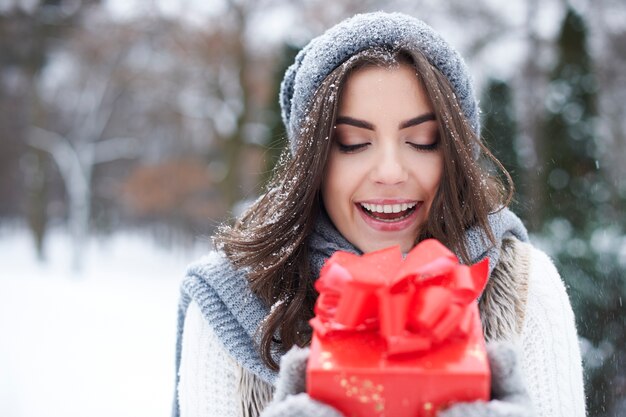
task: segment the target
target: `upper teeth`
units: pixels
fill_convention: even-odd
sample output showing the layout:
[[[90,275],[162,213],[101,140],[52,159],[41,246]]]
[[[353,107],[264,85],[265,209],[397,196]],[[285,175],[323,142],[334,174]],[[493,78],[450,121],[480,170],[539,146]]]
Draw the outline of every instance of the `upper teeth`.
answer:
[[[414,207],[418,204],[414,202],[412,203],[408,203],[388,205],[387,204],[383,205],[377,204],[361,203],[362,206],[369,211],[373,212],[382,213],[398,213]]]

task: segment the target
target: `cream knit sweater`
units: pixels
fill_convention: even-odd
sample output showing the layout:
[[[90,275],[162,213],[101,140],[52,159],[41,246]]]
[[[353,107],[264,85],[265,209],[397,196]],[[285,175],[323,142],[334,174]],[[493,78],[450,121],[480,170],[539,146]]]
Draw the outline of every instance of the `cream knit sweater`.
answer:
[[[547,255],[535,248],[531,248],[527,304],[519,342],[520,347],[522,372],[533,403],[539,417],[585,417],[584,393],[581,358],[573,314],[565,288],[555,267]],[[197,304],[192,302],[187,313],[184,325],[178,391],[181,417],[242,417],[239,387],[240,368],[225,350],[208,323],[203,317]]]

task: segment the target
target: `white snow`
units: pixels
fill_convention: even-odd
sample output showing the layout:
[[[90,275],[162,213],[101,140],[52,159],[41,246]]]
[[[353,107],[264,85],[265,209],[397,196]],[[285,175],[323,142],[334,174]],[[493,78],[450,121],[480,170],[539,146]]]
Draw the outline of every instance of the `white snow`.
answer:
[[[107,416],[154,417],[170,415],[174,384],[174,357],[178,287],[187,264],[200,254],[200,244],[195,250],[167,249],[156,246],[147,238],[129,234],[118,234],[104,240],[91,239],[87,248],[84,271],[79,275],[70,273],[70,246],[67,235],[53,232],[48,242],[49,262],[42,265],[35,260],[29,235],[24,231],[0,229],[0,417]]]

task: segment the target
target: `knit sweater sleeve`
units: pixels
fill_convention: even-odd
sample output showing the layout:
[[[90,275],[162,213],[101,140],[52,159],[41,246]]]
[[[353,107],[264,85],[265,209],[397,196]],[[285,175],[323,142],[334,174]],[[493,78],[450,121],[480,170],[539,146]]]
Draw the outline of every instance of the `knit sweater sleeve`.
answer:
[[[528,298],[525,317],[521,335],[522,339],[522,368],[530,396],[540,417],[585,417],[584,389],[581,357],[573,313],[565,287],[554,265],[547,255],[536,248],[531,248],[531,266],[528,287]]]
[[[183,331],[181,361],[179,371],[178,397],[181,417],[234,417],[239,415],[238,390],[237,384],[239,369],[234,360],[226,351],[208,322],[203,316],[197,303],[192,301],[188,308],[185,318]]]

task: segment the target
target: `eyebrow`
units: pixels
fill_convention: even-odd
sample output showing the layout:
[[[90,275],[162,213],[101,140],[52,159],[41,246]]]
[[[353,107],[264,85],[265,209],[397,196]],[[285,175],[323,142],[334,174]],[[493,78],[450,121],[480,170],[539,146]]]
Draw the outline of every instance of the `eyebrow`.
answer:
[[[349,125],[360,128],[371,130],[375,130],[374,125],[370,123],[363,120],[357,119],[351,117],[345,116],[338,116],[335,124],[344,124]]]
[[[375,130],[375,126],[372,124],[366,121],[346,116],[339,116],[336,120],[336,125],[343,124],[352,126],[369,130]],[[399,130],[418,125],[428,121],[433,121],[437,119],[434,113],[427,113],[408,120],[400,123]]]
[[[401,130],[410,127],[418,125],[428,121],[435,121],[436,117],[434,113],[428,113],[403,122],[399,125],[399,129]]]

